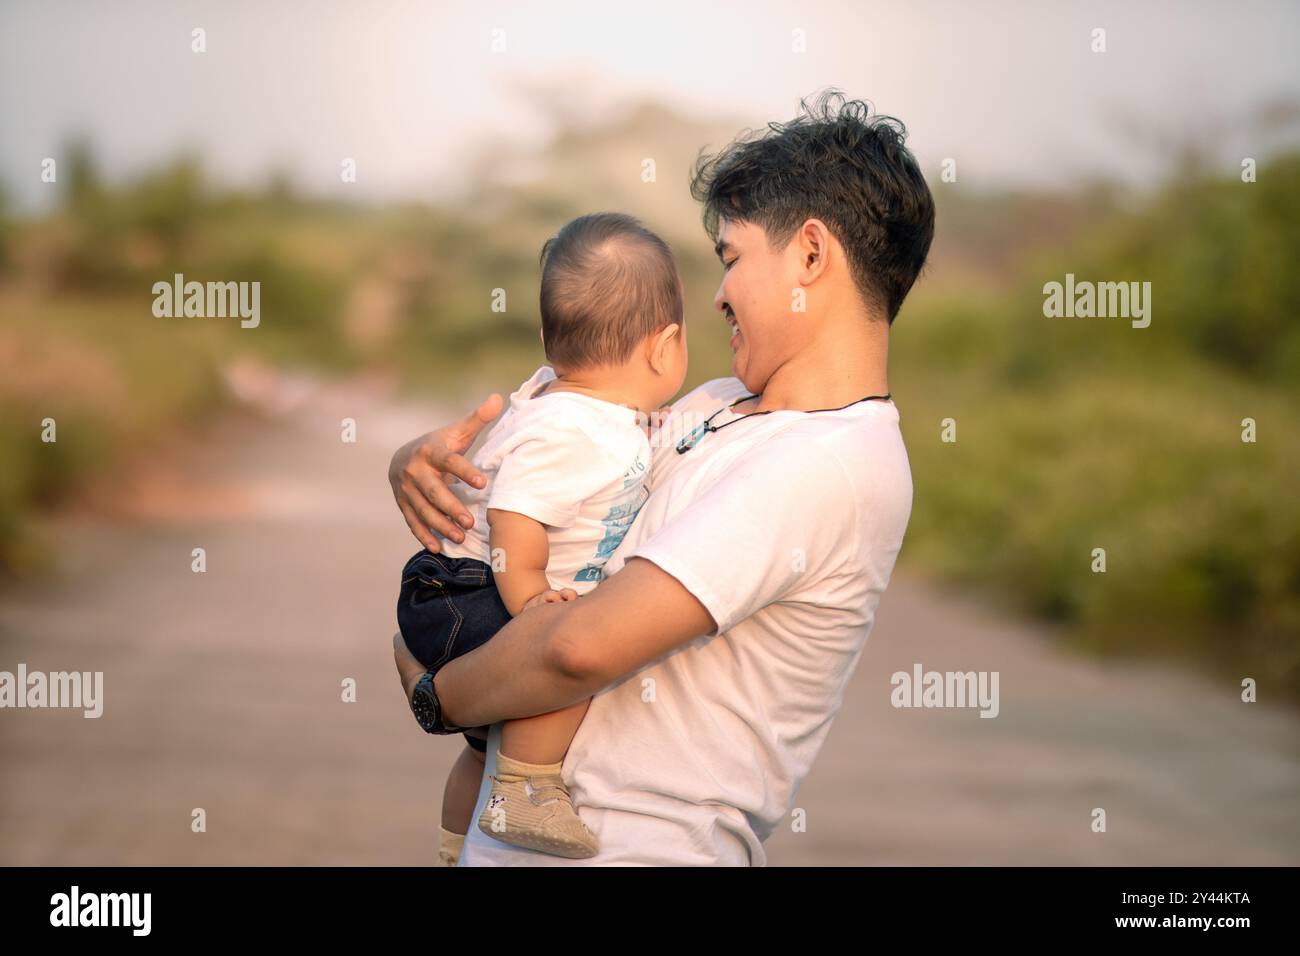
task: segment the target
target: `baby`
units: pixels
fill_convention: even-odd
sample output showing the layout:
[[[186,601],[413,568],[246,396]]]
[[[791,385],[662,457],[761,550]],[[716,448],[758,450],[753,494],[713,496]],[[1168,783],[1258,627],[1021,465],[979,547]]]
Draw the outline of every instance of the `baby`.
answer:
[[[441,555],[421,550],[403,568],[397,620],[409,650],[430,672],[482,645],[516,615],[540,604],[577,599],[601,581],[603,569],[645,500],[652,452],[639,413],[659,409],[682,388],[687,364],[682,287],[669,246],[630,216],[602,212],[572,220],[542,247],[540,305],[544,350],[548,362],[517,390],[472,462],[488,479],[482,489],[456,486],[474,521],[461,544],[445,539]],[[595,835],[580,821],[561,776],[562,761],[590,702],[585,700],[562,710],[504,724],[490,797],[477,826],[502,842],[565,857],[588,858],[598,851]],[[466,733],[467,749],[447,780],[443,803],[450,808],[452,793],[476,792],[483,773],[486,747],[480,730]],[[453,864],[472,818],[472,804],[441,828],[440,859]]]

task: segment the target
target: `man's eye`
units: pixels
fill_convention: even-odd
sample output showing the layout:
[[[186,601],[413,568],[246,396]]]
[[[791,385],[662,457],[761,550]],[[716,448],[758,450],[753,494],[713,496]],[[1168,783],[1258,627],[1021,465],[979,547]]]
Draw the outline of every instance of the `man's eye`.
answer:
[[[734,265],[738,258],[738,257],[728,261],[724,261],[724,271],[728,270]]]

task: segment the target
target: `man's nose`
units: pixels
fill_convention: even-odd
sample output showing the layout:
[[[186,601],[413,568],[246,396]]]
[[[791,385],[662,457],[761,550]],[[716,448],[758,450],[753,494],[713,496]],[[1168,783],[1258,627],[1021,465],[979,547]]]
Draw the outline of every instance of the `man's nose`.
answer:
[[[715,309],[725,314],[730,307],[724,293],[725,283],[720,284],[715,294],[714,301],[714,305]]]

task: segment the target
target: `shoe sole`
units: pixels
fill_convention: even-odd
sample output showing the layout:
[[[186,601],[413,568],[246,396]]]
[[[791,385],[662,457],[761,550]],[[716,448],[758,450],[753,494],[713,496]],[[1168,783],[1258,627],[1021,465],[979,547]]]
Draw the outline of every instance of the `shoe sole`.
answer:
[[[480,818],[478,825],[480,830],[493,839],[506,844],[549,854],[569,859],[587,859],[596,856],[599,850],[583,845],[549,838],[538,834],[524,833],[516,831],[505,831],[499,832],[492,830],[490,822],[486,827]]]

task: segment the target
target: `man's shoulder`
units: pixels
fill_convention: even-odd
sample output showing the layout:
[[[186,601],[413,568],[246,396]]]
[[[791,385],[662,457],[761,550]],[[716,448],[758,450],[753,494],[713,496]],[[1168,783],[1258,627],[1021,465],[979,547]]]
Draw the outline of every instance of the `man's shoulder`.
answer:
[[[810,413],[796,418],[747,451],[739,461],[774,463],[784,472],[808,475],[798,494],[849,495],[859,500],[878,497],[882,492],[895,491],[910,501],[911,491],[910,465],[899,427],[897,409],[888,403],[847,415]]]
[[[861,405],[851,409],[828,412],[809,412],[793,416],[779,428],[764,438],[757,448],[767,453],[792,454],[812,448],[820,449],[830,454],[854,458],[874,448],[874,453],[879,453],[879,446],[896,446],[900,451],[902,447],[898,413],[894,405],[886,404]]]

